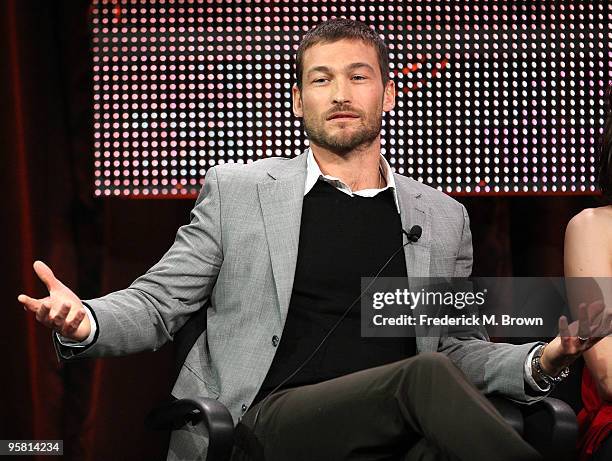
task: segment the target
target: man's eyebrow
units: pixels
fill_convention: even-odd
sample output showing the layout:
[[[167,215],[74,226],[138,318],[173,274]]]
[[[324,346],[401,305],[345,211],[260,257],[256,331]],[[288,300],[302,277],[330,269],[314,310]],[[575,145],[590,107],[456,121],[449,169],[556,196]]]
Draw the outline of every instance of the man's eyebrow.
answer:
[[[357,62],[358,63],[353,63],[347,66],[346,67],[347,70],[353,70],[357,68],[364,67],[368,68],[369,71],[375,72],[374,68],[372,66],[367,63]]]
[[[351,63],[344,68],[349,71],[357,68],[364,67],[368,68],[370,71],[375,72],[374,68],[370,65],[366,63],[361,62]],[[308,69],[307,75],[316,72],[322,72],[329,73],[331,69],[327,66],[316,66]]]

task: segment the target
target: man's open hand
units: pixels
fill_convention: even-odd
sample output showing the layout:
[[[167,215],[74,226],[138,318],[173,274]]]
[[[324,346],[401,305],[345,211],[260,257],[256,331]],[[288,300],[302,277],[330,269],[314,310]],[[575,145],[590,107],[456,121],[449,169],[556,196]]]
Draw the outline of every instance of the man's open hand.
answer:
[[[55,277],[50,268],[41,261],[36,261],[33,266],[34,270],[40,279],[46,286],[49,292],[49,296],[39,299],[35,299],[23,294],[18,296],[18,301],[23,304],[25,310],[33,312],[40,323],[56,331],[66,338],[81,341],[89,336],[91,329],[90,321],[80,299],[74,293]]]
[[[541,365],[546,372],[554,376],[558,375],[562,369],[569,365],[603,338],[612,333],[612,311],[606,307],[602,301],[597,301],[588,305],[584,302],[578,306],[578,319],[570,324],[564,315],[559,320],[559,335],[545,347],[541,359]]]

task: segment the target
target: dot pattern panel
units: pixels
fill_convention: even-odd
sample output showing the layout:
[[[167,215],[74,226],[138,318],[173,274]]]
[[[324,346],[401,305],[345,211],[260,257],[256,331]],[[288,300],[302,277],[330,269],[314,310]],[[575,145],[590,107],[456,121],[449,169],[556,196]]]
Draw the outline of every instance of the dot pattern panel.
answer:
[[[381,137],[382,151],[394,170],[450,194],[563,194],[596,192],[595,154],[605,115],[604,96],[611,79],[611,11],[609,2],[543,1],[539,2],[447,1],[301,1],[93,0],[91,17],[94,78],[95,192],[97,196],[156,197],[192,197],[197,194],[209,167],[230,162],[247,163],[269,156],[293,157],[309,147],[300,119],[292,115],[291,88],[294,82],[293,56],[303,35],[321,21],[335,16],[362,20],[376,29],[388,45],[390,53],[390,77],[397,83],[396,107],[384,116]]]

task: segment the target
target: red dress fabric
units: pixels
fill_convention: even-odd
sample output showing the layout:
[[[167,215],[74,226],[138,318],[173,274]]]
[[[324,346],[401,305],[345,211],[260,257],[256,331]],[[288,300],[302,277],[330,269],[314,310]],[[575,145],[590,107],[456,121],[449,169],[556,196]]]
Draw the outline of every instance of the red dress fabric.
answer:
[[[580,452],[579,461],[585,461],[589,459],[597,449],[601,443],[612,431],[612,403],[603,401],[599,395],[596,384],[586,365],[583,370],[581,391],[584,408],[578,413],[579,434],[578,447]]]

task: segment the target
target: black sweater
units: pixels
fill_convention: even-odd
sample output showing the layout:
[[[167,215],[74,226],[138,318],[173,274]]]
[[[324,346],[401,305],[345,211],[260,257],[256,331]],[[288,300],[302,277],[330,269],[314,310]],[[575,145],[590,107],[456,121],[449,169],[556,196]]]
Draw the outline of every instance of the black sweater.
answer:
[[[299,245],[292,295],[285,326],[275,357],[253,405],[266,395],[303,363],[361,291],[361,277],[373,277],[387,260],[403,243],[401,221],[394,200],[392,191],[388,189],[372,197],[349,196],[320,179],[304,198],[302,212]],[[347,316],[306,366],[294,377],[281,387],[286,388],[315,383],[369,368],[397,361],[416,354],[415,338],[361,338],[360,302],[356,302]],[[407,277],[407,272],[403,250],[398,252],[379,277]]]

